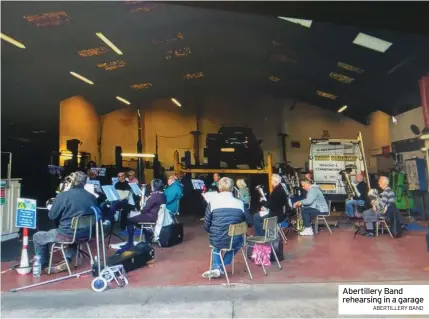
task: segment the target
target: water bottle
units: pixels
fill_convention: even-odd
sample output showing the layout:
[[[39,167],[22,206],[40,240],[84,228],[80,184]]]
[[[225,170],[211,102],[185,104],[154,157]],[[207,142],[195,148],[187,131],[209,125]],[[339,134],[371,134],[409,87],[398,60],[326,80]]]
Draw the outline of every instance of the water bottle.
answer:
[[[32,273],[33,271],[33,277],[40,277],[41,273],[41,261],[40,263],[41,257],[38,255],[37,254],[34,258]]]

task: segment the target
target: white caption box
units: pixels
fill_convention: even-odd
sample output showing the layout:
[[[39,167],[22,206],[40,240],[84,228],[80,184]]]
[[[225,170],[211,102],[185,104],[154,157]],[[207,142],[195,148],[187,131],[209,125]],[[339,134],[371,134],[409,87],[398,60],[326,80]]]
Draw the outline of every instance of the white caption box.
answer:
[[[338,314],[341,315],[429,315],[429,285],[339,285],[338,290]]]

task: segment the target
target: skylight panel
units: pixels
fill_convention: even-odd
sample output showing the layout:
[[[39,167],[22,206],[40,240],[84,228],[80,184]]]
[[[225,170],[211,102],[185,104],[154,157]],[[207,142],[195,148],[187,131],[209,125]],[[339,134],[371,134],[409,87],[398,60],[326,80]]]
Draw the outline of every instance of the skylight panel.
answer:
[[[371,36],[363,33],[359,33],[353,42],[354,44],[370,49],[383,53],[388,49],[389,49],[392,44],[393,43]]]
[[[316,94],[322,97],[327,98],[332,100],[336,100],[337,96],[329,93],[318,90],[317,89]]]
[[[38,15],[26,16],[24,16],[24,20],[25,19],[31,23],[38,27],[44,27],[57,26],[65,24],[69,24],[72,20],[70,16],[65,12],[64,11],[60,11],[58,12],[51,12]]]
[[[312,24],[312,20],[300,19],[277,16],[279,17],[277,18],[287,21],[297,24],[298,24],[305,27],[310,28]]]
[[[197,79],[200,78],[204,77],[204,73],[202,72],[195,72],[197,73],[192,73],[184,74],[182,78],[183,78],[183,80]]]
[[[97,67],[103,69],[107,71],[111,71],[115,70],[119,68],[123,68],[126,64],[125,61],[124,61],[116,60],[118,61],[113,61],[100,64],[97,64]]]
[[[356,73],[361,74],[365,71],[364,70],[358,67],[347,64],[342,62],[338,62],[337,65],[342,68],[348,71],[351,71]]]
[[[346,84],[350,84],[355,81],[355,79],[338,73],[332,72],[329,75],[329,77],[338,81]]]
[[[148,82],[144,83],[136,84],[134,84],[130,86],[132,89],[137,90],[147,89],[153,86],[152,85],[152,84]]]

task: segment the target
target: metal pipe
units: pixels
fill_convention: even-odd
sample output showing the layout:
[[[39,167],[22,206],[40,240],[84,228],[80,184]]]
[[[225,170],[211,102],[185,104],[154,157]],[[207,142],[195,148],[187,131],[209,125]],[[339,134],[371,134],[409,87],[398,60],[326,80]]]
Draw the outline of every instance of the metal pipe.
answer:
[[[30,285],[17,288],[10,289],[9,291],[12,292],[16,292],[27,289],[40,286],[47,284],[56,282],[69,279],[76,277],[79,278],[81,275],[92,272],[92,269],[90,269],[79,273],[67,276],[54,279],[38,283]]]

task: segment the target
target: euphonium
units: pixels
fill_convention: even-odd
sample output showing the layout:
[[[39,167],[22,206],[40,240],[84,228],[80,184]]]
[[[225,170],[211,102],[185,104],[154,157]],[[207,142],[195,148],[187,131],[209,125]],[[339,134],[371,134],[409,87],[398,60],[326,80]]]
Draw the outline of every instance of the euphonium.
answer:
[[[368,193],[368,198],[370,201],[372,206],[375,207],[376,211],[380,213],[384,213],[384,208],[385,208],[379,196],[377,189],[370,189]]]
[[[267,199],[263,190],[263,186],[261,185],[257,185],[255,189],[258,191],[261,197],[262,200],[263,198],[263,201],[267,201]]]
[[[296,219],[295,230],[298,232],[300,232],[304,230],[304,228],[302,216],[301,211],[302,208],[301,207],[297,207],[296,210]]]

